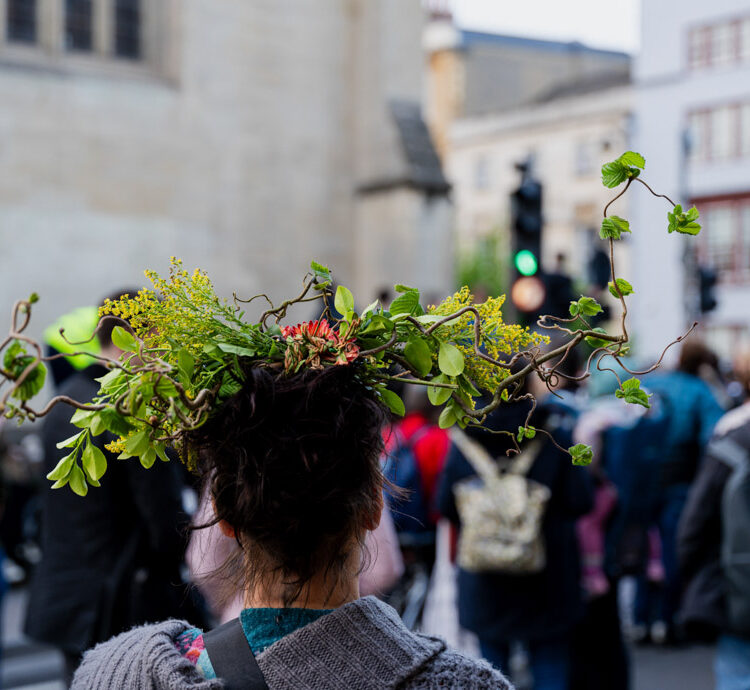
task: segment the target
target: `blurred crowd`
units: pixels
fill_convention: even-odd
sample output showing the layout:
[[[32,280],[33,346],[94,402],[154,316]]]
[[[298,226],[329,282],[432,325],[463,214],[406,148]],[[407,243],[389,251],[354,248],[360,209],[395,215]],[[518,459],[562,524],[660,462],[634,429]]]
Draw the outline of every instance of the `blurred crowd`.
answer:
[[[393,605],[412,629],[423,628],[425,604],[435,583],[436,559],[451,559],[457,595],[453,612],[462,628],[475,635],[480,654],[524,686],[540,690],[625,690],[631,686],[630,644],[679,645],[698,640],[716,644],[716,685],[719,690],[750,687],[750,409],[750,357],[742,357],[725,369],[707,346],[694,337],[683,344],[676,367],[644,377],[651,407],[627,405],[613,395],[618,383],[611,371],[580,380],[580,363],[571,355],[562,365],[556,386],[549,389],[536,379],[526,383],[539,402],[529,419],[529,400],[502,406],[487,421],[493,432],[534,427],[538,433],[524,442],[518,455],[513,434],[441,429],[425,390],[412,385],[401,391],[408,413],[386,433],[383,468],[389,484],[383,521],[369,536],[361,578],[361,593],[378,595]],[[204,628],[239,615],[243,600],[223,586],[220,567],[238,547],[212,523],[211,502],[201,499],[181,463],[158,463],[147,472],[134,462],[112,460],[102,485],[83,500],[68,490],[49,491],[44,477],[60,460],[56,442],[74,432],[67,409],[57,408],[34,433],[0,426],[3,492],[0,532],[5,562],[2,572],[30,589],[25,633],[35,640],[55,646],[64,654],[69,678],[87,648],[135,624],[178,616]],[[57,392],[79,399],[90,399],[104,370],[80,357],[51,370]],[[80,310],[64,318],[67,332],[92,330],[97,310]],[[595,449],[590,466],[573,466],[563,449],[584,442]],[[96,352],[114,357],[118,354],[106,325],[100,329]],[[65,352],[58,325],[48,330],[48,353]],[[445,554],[438,547],[438,528],[451,535]],[[625,583],[633,596],[621,597]]]

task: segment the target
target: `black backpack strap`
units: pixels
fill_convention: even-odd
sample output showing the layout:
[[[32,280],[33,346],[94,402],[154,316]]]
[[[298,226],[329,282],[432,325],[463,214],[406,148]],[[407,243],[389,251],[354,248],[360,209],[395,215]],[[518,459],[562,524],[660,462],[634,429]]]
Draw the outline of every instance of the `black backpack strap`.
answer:
[[[269,690],[267,685],[245,635],[239,618],[235,618],[203,635],[204,645],[214,670],[217,677],[223,680],[227,690]]]

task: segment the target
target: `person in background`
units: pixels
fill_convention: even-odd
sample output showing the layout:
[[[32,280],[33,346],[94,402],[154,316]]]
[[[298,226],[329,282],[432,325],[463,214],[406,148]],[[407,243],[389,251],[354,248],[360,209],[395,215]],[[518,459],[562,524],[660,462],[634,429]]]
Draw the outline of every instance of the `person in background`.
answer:
[[[546,566],[542,572],[525,575],[458,570],[458,607],[460,625],[478,635],[482,656],[504,672],[508,670],[511,643],[522,642],[527,649],[535,690],[567,690],[570,657],[569,638],[574,625],[582,613],[579,555],[575,531],[575,520],[592,509],[593,494],[589,476],[583,468],[573,467],[568,456],[549,441],[544,441],[528,473],[528,477],[548,487],[551,492],[542,527],[546,551]],[[474,468],[454,445],[447,460],[438,494],[438,503],[441,513],[458,527],[460,540],[460,520],[454,496],[454,485],[475,474]],[[486,420],[487,427],[494,430],[516,429],[524,425],[529,410],[528,403],[522,402],[501,407]],[[502,458],[513,444],[508,436],[468,429],[466,433],[483,446],[493,458]],[[569,447],[563,423],[558,429],[548,426],[549,417],[560,414],[560,410],[548,411],[542,401],[531,422],[533,426],[549,430],[561,446]]]
[[[85,500],[68,489],[42,492],[41,560],[32,579],[25,629],[30,638],[58,647],[65,656],[67,680],[71,679],[83,652],[91,646],[132,625],[145,622],[152,616],[186,615],[182,605],[186,591],[177,586],[185,545],[180,473],[177,463],[158,463],[147,471],[136,460],[118,461],[109,454],[107,471],[101,480],[101,488],[90,491]],[[66,452],[56,447],[57,442],[81,431],[70,424],[71,410],[59,405],[46,417],[42,432],[46,472],[51,471]],[[78,400],[90,400],[100,388],[96,379],[108,373],[102,365],[92,365],[74,373],[65,380],[58,392]],[[103,321],[99,334],[102,355],[115,359],[122,353],[112,342],[111,333],[118,320],[110,317]],[[97,445],[106,453],[102,445],[115,437],[104,434],[96,438]]]
[[[679,642],[680,632],[675,627],[675,615],[679,606],[682,586],[677,565],[676,543],[678,522],[685,505],[689,489],[699,468],[700,459],[716,423],[724,412],[708,384],[700,378],[700,371],[715,364],[716,356],[703,342],[691,337],[682,345],[676,370],[664,373],[655,373],[646,380],[647,390],[662,396],[669,411],[670,418],[662,459],[659,465],[659,486],[654,506],[653,522],[659,529],[664,570],[663,600],[660,604],[664,630],[659,630],[654,642]],[[642,601],[648,594],[645,584],[641,581],[636,598],[636,611],[645,610]]]
[[[750,687],[750,404],[746,396],[746,403],[722,416],[716,426],[700,470],[691,488],[679,525],[677,550],[682,578],[686,584],[680,615],[680,619],[687,631],[697,637],[718,637],[715,665],[716,690],[745,690]],[[746,395],[750,394],[750,353],[746,352],[735,361],[736,378],[743,383]]]

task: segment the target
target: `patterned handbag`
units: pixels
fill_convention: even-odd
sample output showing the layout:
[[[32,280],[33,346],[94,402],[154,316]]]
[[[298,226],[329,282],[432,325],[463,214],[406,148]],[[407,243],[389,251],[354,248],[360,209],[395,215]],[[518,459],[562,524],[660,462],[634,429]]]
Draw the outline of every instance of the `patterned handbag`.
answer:
[[[461,524],[458,548],[458,564],[462,569],[472,572],[501,572],[513,574],[535,573],[543,570],[546,564],[546,555],[542,527],[545,510],[550,496],[550,488],[526,477],[542,446],[541,441],[533,441],[519,454],[507,461],[503,469],[482,446],[455,428],[451,433],[452,440],[479,476],[456,482],[454,493]]]

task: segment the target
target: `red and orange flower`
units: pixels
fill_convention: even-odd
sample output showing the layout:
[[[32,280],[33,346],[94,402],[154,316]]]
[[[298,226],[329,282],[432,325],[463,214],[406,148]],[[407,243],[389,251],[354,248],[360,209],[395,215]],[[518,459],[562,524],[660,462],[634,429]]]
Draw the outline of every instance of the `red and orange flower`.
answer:
[[[351,323],[343,335],[336,332],[325,318],[309,322],[303,322],[294,326],[286,326],[282,328],[282,335],[287,341],[287,347],[285,355],[285,373],[295,373],[305,366],[315,369],[322,368],[327,365],[343,365],[352,362],[359,354],[359,349],[352,334],[357,326]]]

